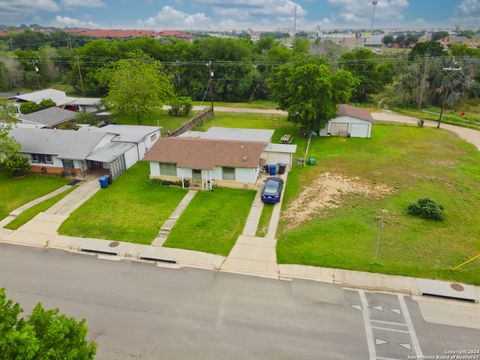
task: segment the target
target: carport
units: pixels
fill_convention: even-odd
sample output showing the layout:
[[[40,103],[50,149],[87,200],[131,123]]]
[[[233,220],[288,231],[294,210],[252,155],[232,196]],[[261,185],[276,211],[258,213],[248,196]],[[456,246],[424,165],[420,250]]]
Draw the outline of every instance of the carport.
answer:
[[[136,153],[135,146],[129,143],[111,143],[99,148],[92,153],[87,159],[87,160],[98,163],[101,163],[103,168],[108,170],[110,175],[114,178],[118,177],[120,175],[127,169],[131,166],[129,159],[133,152],[133,156]]]

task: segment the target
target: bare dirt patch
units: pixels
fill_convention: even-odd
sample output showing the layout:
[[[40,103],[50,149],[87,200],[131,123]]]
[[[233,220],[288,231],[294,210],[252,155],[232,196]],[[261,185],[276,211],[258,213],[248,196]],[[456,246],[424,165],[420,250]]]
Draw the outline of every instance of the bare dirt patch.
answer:
[[[356,194],[364,196],[368,196],[377,198],[382,197],[392,192],[392,189],[384,185],[373,185],[357,177],[348,177],[327,172],[322,174],[309,186],[303,189],[297,198],[290,203],[285,212],[284,215],[288,222],[287,228],[294,228],[316,215],[320,215],[329,209],[337,208],[342,205],[342,197],[346,195]]]

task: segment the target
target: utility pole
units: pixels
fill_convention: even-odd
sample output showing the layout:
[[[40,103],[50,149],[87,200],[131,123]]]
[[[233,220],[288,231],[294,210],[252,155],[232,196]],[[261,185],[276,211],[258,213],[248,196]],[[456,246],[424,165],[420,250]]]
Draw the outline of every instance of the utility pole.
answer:
[[[425,56],[424,70],[421,82],[421,86],[420,91],[418,103],[418,109],[421,110],[421,108],[423,101],[424,91],[426,84],[426,80],[428,69],[428,65],[429,57],[427,53]]]
[[[85,96],[85,93],[83,81],[83,77],[81,71],[79,59],[79,57],[77,54],[75,57],[78,71],[80,84],[82,95],[83,96]],[[69,37],[68,40],[69,49],[72,50],[72,44],[71,37]]]
[[[449,88],[451,88],[451,78],[448,74],[448,72],[460,71],[462,70],[461,66],[460,68],[455,68],[450,67],[442,69],[446,72],[447,72],[448,81],[446,86],[444,87],[442,104],[441,107],[439,117],[437,124],[437,128],[440,128],[440,126],[445,106],[449,91]]]
[[[36,74],[37,86],[38,89],[41,89],[39,75],[40,77],[39,73],[39,69],[37,65],[36,66],[36,61],[34,60],[32,61],[33,69],[34,73]]]
[[[295,44],[296,34],[296,29],[297,13],[297,5],[294,6],[294,11],[293,28],[293,40]]]
[[[209,73],[209,80],[208,87],[211,105],[212,114],[214,114],[213,94],[214,92],[214,83],[213,81],[214,77],[214,73],[212,69],[212,62],[210,61],[205,65],[207,65]]]
[[[13,40],[11,37],[9,40],[10,48],[12,52],[14,51],[13,46]]]
[[[371,28],[371,36],[373,36],[374,21],[375,13],[375,9],[378,3],[378,2],[379,1],[375,0],[373,1],[372,2],[373,7],[372,11]]]

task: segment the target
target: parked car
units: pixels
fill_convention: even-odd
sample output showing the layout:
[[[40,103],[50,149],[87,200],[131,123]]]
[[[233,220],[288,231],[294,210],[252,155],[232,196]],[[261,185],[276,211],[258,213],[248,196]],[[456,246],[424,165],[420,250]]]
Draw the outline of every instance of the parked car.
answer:
[[[261,200],[265,203],[277,203],[281,200],[281,195],[284,183],[283,179],[276,177],[268,177],[266,180],[262,190],[261,196]]]

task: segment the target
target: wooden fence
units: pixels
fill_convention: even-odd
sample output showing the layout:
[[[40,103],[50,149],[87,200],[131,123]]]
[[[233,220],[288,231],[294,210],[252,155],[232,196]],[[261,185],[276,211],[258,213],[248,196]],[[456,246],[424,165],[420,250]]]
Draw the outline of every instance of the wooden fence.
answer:
[[[213,115],[214,113],[212,108],[208,108],[208,109],[203,111],[203,112],[191,119],[180,127],[170,133],[169,136],[178,136],[190,130],[201,122],[205,119]]]

